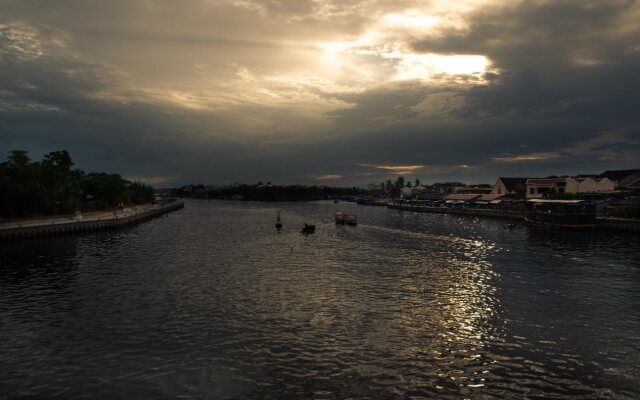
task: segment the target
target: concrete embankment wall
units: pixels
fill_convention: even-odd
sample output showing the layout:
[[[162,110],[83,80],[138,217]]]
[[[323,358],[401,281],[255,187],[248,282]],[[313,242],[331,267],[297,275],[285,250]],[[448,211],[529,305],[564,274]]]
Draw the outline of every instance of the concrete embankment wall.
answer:
[[[485,210],[466,208],[453,208],[433,207],[421,206],[399,205],[390,205],[387,207],[394,209],[410,211],[416,212],[433,213],[446,214],[463,215],[483,217],[504,219],[524,221],[523,213],[511,211],[489,210]]]
[[[15,226],[0,229],[0,239],[8,239],[41,236],[45,236],[93,231],[113,229],[140,222],[149,219],[183,208],[184,202],[167,203],[164,207],[159,207],[131,215],[125,215],[118,217],[91,219],[78,221],[74,220],[67,222],[55,222],[36,224],[32,224],[25,226]]]
[[[466,208],[459,208],[461,209],[451,208],[416,206],[394,204],[389,206],[389,208],[416,212],[437,213],[443,214],[466,215],[472,216],[505,219],[524,221],[524,217],[522,213],[513,211],[485,210]],[[617,218],[597,218],[596,223],[597,229],[622,231],[640,233],[640,220],[625,219]]]
[[[631,232],[640,233],[640,220],[625,219],[619,218],[597,218],[596,221],[598,230],[599,229],[614,230]]]

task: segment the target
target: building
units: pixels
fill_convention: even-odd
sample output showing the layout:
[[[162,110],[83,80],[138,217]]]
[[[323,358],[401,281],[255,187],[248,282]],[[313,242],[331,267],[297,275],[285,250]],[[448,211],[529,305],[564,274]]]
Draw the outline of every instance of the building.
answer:
[[[596,193],[611,192],[615,190],[615,186],[612,181],[605,177],[561,177],[559,178],[527,179],[527,198],[540,198],[544,197],[545,193],[552,192],[561,194]]]
[[[567,178],[534,178],[532,179],[527,179],[526,184],[526,195],[527,199],[536,198],[544,198],[545,193],[552,192],[561,193],[565,193],[566,183]]]
[[[498,204],[502,201],[500,200],[506,195],[500,194],[482,194],[482,195],[474,200],[476,203],[481,204]]]
[[[492,187],[467,186],[463,186],[465,187],[456,187],[454,191],[454,193],[459,194],[490,194],[492,190]]]
[[[523,195],[527,190],[527,180],[533,178],[524,178],[504,177],[500,177],[493,186],[490,194],[500,195],[509,194],[518,194]]]
[[[621,188],[619,189],[631,188],[629,189],[637,188],[640,184],[640,169],[631,169],[629,170],[608,170],[604,172],[599,175],[600,178],[606,178],[613,182],[616,189]]]
[[[436,183],[430,186],[430,191],[442,195],[453,193],[457,187],[461,187],[465,185],[464,184],[460,182],[445,182],[443,183]]]
[[[443,198],[446,202],[461,203],[469,203],[473,202],[478,199],[483,195],[479,194],[460,194],[455,193],[444,196]]]
[[[578,193],[591,193],[610,192],[615,190],[615,183],[606,177],[589,177],[585,178],[577,177],[575,178],[567,178],[566,180],[565,193],[577,194]]]
[[[413,191],[414,193],[416,192],[420,193],[421,192],[425,192],[427,191],[427,187],[423,185],[417,185],[413,187]]]

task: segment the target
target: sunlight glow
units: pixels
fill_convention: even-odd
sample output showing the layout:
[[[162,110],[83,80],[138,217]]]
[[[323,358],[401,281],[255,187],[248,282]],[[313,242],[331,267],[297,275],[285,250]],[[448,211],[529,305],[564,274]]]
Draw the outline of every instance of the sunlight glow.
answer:
[[[483,75],[490,66],[490,61],[484,55],[417,53],[411,47],[409,38],[417,35],[436,34],[445,22],[441,17],[424,14],[414,9],[410,9],[403,12],[384,15],[359,37],[338,41],[317,43],[323,55],[321,59],[326,66],[325,70],[335,79],[343,79],[353,82],[357,81],[361,83],[415,80],[426,81],[446,81],[454,83],[474,82],[476,84],[484,82]],[[454,19],[448,17],[445,23],[450,25]]]
[[[411,10],[401,14],[388,14],[383,17],[383,24],[392,27],[396,27],[414,29],[430,29],[440,24],[440,18],[422,14],[414,10]]]
[[[479,55],[450,55],[428,54],[405,54],[398,64],[397,69],[397,74],[393,80],[425,80],[434,75],[442,74],[453,75],[471,75],[484,73],[489,65],[489,61],[486,57]]]
[[[399,172],[402,174],[414,172],[422,169],[425,165],[385,165],[379,164],[361,163],[357,163],[356,166],[368,168],[372,168],[389,171],[393,173]]]
[[[358,73],[361,78],[396,81],[405,80],[425,80],[443,79],[443,75],[453,76],[466,75],[477,75],[478,80],[481,80],[481,76],[490,66],[490,61],[483,55],[447,55],[430,53],[426,54],[413,53],[398,43],[381,41],[379,36],[373,32],[366,36],[355,41],[330,42],[318,44],[323,53],[323,61],[331,71],[338,73],[340,69]]]

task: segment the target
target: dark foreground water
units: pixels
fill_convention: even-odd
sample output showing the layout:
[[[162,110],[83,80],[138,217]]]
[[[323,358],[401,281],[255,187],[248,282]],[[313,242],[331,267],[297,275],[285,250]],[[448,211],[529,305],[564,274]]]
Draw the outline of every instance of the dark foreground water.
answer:
[[[185,210],[121,231],[0,243],[0,399],[25,398],[183,399],[270,398],[640,398],[640,237],[590,233],[553,234],[520,226],[504,230],[502,222],[453,216],[418,214],[344,203],[275,204],[188,201]],[[358,212],[361,223],[358,227],[334,226],[332,216],[336,209]],[[306,237],[298,232],[304,222],[317,222],[317,233]],[[276,207],[282,210],[284,229],[279,235],[274,230]]]

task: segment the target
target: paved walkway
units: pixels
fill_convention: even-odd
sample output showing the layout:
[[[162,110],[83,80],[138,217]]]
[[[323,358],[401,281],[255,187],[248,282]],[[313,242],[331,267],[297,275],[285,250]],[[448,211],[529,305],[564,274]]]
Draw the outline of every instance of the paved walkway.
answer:
[[[28,227],[53,226],[60,224],[67,224],[70,222],[77,222],[81,221],[85,222],[98,221],[114,220],[144,213],[150,211],[162,208],[161,205],[149,205],[143,205],[125,208],[123,210],[91,212],[81,216],[81,219],[77,219],[74,215],[67,215],[59,217],[38,219],[18,221],[0,224],[0,231],[3,230]]]

